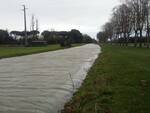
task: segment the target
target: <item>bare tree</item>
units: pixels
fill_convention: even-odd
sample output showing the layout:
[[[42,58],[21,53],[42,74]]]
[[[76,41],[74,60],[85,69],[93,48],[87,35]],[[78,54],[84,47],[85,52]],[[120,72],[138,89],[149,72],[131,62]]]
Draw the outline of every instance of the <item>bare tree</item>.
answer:
[[[112,44],[113,38],[113,24],[110,22],[109,22],[107,23],[103,26],[104,33],[108,40],[110,40]]]
[[[147,39],[146,37],[147,48],[149,48],[150,46],[150,21],[149,23],[150,15],[149,17],[150,11],[149,12],[150,8],[150,0],[144,0],[144,9],[146,17],[146,24],[145,22],[146,30],[146,35]]]
[[[139,46],[142,47],[143,42],[147,43],[147,47],[149,47],[150,45],[150,21],[149,23],[150,15],[150,0],[122,0],[122,4],[118,6],[113,9],[113,13],[112,17],[109,22],[106,23],[103,28],[103,31],[101,32],[102,36],[104,36],[111,40],[111,42],[115,40],[121,44],[119,45],[124,45],[128,46],[128,43],[131,42],[133,43],[133,39],[134,40],[134,44],[136,48],[139,42]],[[146,31],[147,36],[143,35],[145,31]],[[134,38],[133,36],[134,33]]]

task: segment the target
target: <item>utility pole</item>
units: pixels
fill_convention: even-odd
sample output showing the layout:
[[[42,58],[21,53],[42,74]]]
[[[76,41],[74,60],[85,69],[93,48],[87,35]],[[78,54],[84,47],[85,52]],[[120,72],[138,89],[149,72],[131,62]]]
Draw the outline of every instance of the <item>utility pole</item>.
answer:
[[[35,26],[35,20],[34,15],[32,15],[31,22],[31,31],[34,31],[35,29],[34,30]]]
[[[39,23],[37,18],[36,20],[36,31],[40,30],[39,29]]]
[[[25,46],[29,45],[28,44],[27,35],[27,31],[26,18],[26,9],[27,9],[25,5],[21,5],[23,6],[24,18],[24,26],[25,38]]]

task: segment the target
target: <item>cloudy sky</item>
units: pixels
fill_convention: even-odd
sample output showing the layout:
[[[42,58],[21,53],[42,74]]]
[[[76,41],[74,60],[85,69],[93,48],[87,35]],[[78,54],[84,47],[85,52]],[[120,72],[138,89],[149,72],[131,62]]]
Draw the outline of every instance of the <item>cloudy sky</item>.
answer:
[[[66,30],[68,31],[72,29],[77,29],[81,31],[82,33],[86,33],[94,37],[95,37],[96,33],[100,30],[102,25],[106,22],[107,22],[110,17],[111,13],[113,7],[119,4],[119,0],[0,0],[1,1],[0,8],[0,29],[17,30],[22,30],[24,29],[23,24],[23,12],[21,11],[22,7],[21,5],[24,4],[28,7],[27,14],[27,22],[28,30],[30,29],[31,17],[33,13],[39,21],[39,25],[40,31],[45,30],[49,30],[53,29],[61,31]]]

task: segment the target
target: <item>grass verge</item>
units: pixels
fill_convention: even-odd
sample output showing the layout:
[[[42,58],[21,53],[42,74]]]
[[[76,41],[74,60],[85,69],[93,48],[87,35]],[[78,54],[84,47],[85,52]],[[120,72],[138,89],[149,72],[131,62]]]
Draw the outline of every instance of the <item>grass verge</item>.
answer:
[[[65,49],[66,48],[59,46],[61,45],[49,45],[45,47],[0,47],[0,59],[5,58],[13,57],[27,55],[38,53],[52,51],[61,49]],[[81,46],[85,44],[83,44],[73,44],[72,47]]]
[[[123,47],[118,46],[104,45],[102,48],[103,53],[99,55],[99,57],[95,62],[95,63],[88,73],[87,77],[78,92],[76,92],[70,102],[69,102],[65,105],[65,109],[61,112],[64,113],[150,113],[150,50],[145,48]]]

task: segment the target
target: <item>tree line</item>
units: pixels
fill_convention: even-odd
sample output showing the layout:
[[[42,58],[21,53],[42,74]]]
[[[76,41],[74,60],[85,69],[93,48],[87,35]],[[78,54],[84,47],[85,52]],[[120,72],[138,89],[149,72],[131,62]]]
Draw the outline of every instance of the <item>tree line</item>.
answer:
[[[28,38],[27,39],[29,43],[33,41],[45,41],[49,44],[60,44],[62,46],[67,46],[65,45],[69,46],[74,43],[91,43],[96,41],[90,37],[90,36],[86,34],[82,34],[79,30],[73,29],[70,31],[50,31],[46,30],[41,33],[38,31],[37,30],[27,31]],[[25,32],[23,31],[13,31],[9,32],[6,30],[0,30],[0,44],[14,44],[23,45],[25,41]]]
[[[0,44],[18,44],[19,45],[24,44],[24,39],[25,41],[24,36],[25,38],[25,32],[23,31],[13,31],[9,32],[6,30],[4,30],[0,29]],[[28,40],[29,42],[33,40],[37,40],[38,38],[38,34],[41,32],[34,30],[36,31],[29,31],[27,32],[28,38]]]
[[[97,38],[98,38],[100,42],[104,42],[117,43],[124,46],[133,45],[136,47],[140,47],[145,46],[149,48],[150,46],[150,0],[123,0],[121,4],[118,6],[116,6],[113,10],[111,19],[103,26],[102,31],[101,31],[97,34]]]
[[[66,44],[65,43],[71,44],[72,43],[91,43],[95,41],[95,40],[90,37],[90,36],[86,34],[82,34],[79,30],[73,29],[70,31],[58,31],[60,32],[56,31],[44,31],[43,30],[42,35],[45,41],[46,40],[49,44],[53,44],[60,43],[62,46]]]

